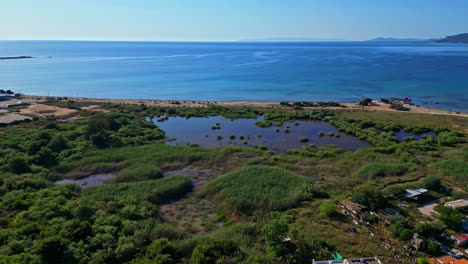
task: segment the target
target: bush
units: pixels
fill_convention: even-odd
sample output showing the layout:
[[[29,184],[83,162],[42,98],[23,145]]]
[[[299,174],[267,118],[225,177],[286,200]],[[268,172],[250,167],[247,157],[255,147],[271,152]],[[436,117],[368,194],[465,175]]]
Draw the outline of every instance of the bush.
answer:
[[[461,227],[462,220],[464,219],[464,215],[457,210],[453,208],[444,206],[437,208],[438,213],[439,211],[440,216],[439,218],[449,227],[454,230],[459,230]]]
[[[8,163],[8,165],[10,169],[10,171],[16,174],[20,174],[30,172],[31,168],[30,167],[24,158],[20,156],[16,156],[16,157],[11,158]]]
[[[370,102],[371,104],[372,100],[371,98],[366,98],[362,100],[359,102],[359,105],[365,106],[369,105]]]
[[[442,252],[442,251],[438,243],[434,241],[430,241],[428,244],[427,249],[428,254],[432,255],[433,256],[439,256]]]
[[[163,177],[163,173],[159,167],[154,165],[148,164],[145,164],[141,165],[137,165],[136,167],[134,166],[125,170],[117,176],[116,182],[131,182],[136,181],[153,180],[158,179]]]
[[[257,211],[263,212],[284,210],[293,207],[307,197],[306,189],[308,182],[307,178],[273,167],[244,167],[239,170],[224,175],[208,183],[204,186],[203,193],[228,208],[236,212],[251,214]]]
[[[190,260],[190,264],[198,264],[219,263],[224,263],[230,257],[234,257],[238,255],[239,249],[237,245],[233,242],[229,240],[222,240],[220,241],[215,241],[208,244],[201,244],[195,247]]]
[[[319,211],[320,215],[325,217],[329,217],[336,213],[337,207],[335,203],[330,201],[324,201],[319,207]]]
[[[441,184],[441,179],[438,177],[432,176],[428,176],[423,179],[422,184],[423,187],[429,189],[436,190],[440,189],[442,185]]]
[[[300,139],[301,140],[299,141],[304,143],[309,141],[309,138],[305,137],[301,137]]]
[[[407,164],[393,163],[387,163],[375,162],[366,165],[356,172],[355,171],[354,175],[365,179],[371,180],[379,177],[396,176],[400,176],[404,174],[407,170],[408,166]]]
[[[410,229],[403,229],[399,234],[399,236],[398,236],[401,241],[408,241],[413,238],[414,232]]]
[[[386,206],[387,202],[382,193],[374,186],[363,186],[354,191],[351,197],[351,200],[356,203],[363,205],[368,206],[373,210],[375,210],[379,208],[382,208]]]

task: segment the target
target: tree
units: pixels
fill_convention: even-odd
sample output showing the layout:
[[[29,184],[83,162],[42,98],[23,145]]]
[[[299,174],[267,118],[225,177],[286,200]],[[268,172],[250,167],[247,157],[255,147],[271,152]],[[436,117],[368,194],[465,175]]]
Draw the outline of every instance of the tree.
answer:
[[[8,164],[10,168],[11,172],[18,174],[26,173],[30,171],[30,167],[24,158],[19,156],[17,156],[10,159]]]
[[[362,100],[359,102],[359,105],[365,106],[369,105],[370,102],[371,104],[372,100],[371,98],[366,98]]]
[[[375,210],[379,208],[382,208],[386,206],[387,202],[382,193],[382,192],[377,189],[377,187],[373,186],[364,186],[359,188],[352,194],[351,199],[353,202],[367,206],[368,206],[373,210]]]
[[[299,245],[298,252],[299,253],[301,257],[305,259],[304,263],[309,263],[314,259],[326,259],[328,258],[330,254],[330,250],[328,249],[332,246],[329,246],[323,238],[319,237],[311,237]]]
[[[434,190],[440,189],[441,185],[441,181],[440,178],[433,176],[429,176],[425,178],[424,178],[422,182],[423,187]]]
[[[239,248],[235,243],[230,240],[222,240],[220,241],[215,241],[209,244],[201,244],[197,246],[194,250],[192,254],[191,261],[192,264],[201,264],[222,263],[226,262],[222,261],[228,257],[236,257],[239,253]]]
[[[441,249],[438,243],[434,241],[430,241],[428,244],[427,250],[430,255],[434,256],[438,256],[442,253],[441,250]]]
[[[177,252],[175,247],[167,238],[158,239],[153,241],[146,249],[144,254],[139,255],[136,259],[131,262],[131,264],[173,264],[177,263]]]
[[[335,203],[330,201],[325,201],[320,205],[319,210],[320,215],[323,216],[329,217],[333,215],[336,212],[337,208]]]
[[[419,257],[417,260],[417,264],[428,264],[430,263],[428,258],[426,257]]]
[[[55,263],[59,264],[60,263],[64,263],[64,256],[66,248],[66,244],[65,240],[61,237],[57,235],[55,236],[51,236],[39,241],[36,246],[36,249],[42,259],[43,263],[48,263],[50,264]]]
[[[458,230],[459,229],[464,218],[464,215],[457,210],[451,207],[443,206],[442,206],[437,209],[440,215],[439,219],[443,221],[446,225],[454,230]]]
[[[10,95],[14,94],[14,92],[10,90],[8,90],[7,89],[6,94]]]
[[[414,232],[410,229],[406,228],[404,229],[400,232],[398,236],[401,241],[408,241],[413,238]]]

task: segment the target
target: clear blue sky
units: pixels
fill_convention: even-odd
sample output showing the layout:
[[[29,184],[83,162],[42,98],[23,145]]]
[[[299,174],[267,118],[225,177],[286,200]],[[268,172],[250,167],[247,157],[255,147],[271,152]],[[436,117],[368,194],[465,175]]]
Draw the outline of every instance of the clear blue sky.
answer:
[[[264,38],[338,38],[352,40],[360,40],[379,37],[420,38],[434,38],[468,31],[468,0],[0,0],[1,13],[0,18],[0,39],[89,40],[163,40],[186,41],[235,41],[241,39]]]

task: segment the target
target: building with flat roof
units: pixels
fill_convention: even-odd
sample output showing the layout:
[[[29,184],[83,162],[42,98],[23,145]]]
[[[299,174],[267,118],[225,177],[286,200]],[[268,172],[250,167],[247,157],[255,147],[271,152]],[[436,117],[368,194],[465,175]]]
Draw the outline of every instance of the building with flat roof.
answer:
[[[422,188],[416,188],[414,189],[406,189],[406,194],[405,192],[402,196],[405,198],[417,199],[423,194],[427,192],[429,190]]]
[[[462,208],[468,207],[468,200],[464,199],[460,199],[455,201],[447,202],[446,201],[445,206],[455,208],[453,209]]]

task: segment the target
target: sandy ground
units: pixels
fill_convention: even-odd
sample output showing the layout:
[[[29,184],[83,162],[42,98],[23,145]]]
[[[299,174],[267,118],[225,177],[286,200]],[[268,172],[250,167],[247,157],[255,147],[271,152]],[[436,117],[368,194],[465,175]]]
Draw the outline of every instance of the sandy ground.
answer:
[[[116,99],[94,98],[72,97],[68,97],[69,100],[73,100],[78,102],[97,103],[129,104],[144,104],[150,106],[175,107],[193,107],[206,106],[210,104],[225,106],[236,107],[274,108],[281,108],[279,102],[257,101],[210,101],[176,100],[160,100],[138,99]],[[385,104],[378,101],[373,101],[371,105],[362,107],[356,103],[358,102],[340,103],[348,107],[345,109],[353,109],[369,111],[383,111],[402,112],[394,109],[391,109],[389,104]],[[468,117],[468,113],[461,112],[461,113],[432,108],[423,107],[419,107],[412,105],[403,105],[411,110],[406,113],[418,113],[435,114],[461,116]],[[41,96],[24,96],[22,100],[29,103],[41,102],[47,99],[47,97]],[[340,107],[323,107],[326,109],[344,109]],[[322,109],[318,107],[306,108],[307,109]],[[90,109],[100,109],[96,106],[90,107]]]
[[[32,104],[25,108],[20,110],[21,113],[27,115],[32,115],[36,116],[43,117],[54,115],[58,117],[63,116],[64,116],[77,112],[76,110],[65,108],[60,108],[60,107],[41,104]]]
[[[439,201],[437,200],[435,201],[434,201],[427,203],[420,207],[418,207],[418,209],[420,212],[422,214],[431,218],[437,218],[435,217],[439,214],[433,209],[439,204]]]
[[[91,106],[81,107],[81,109],[94,112],[101,112],[105,113],[110,112],[109,110],[101,108],[99,105],[89,105]]]
[[[0,116],[0,123],[7,124],[8,124],[15,121],[23,121],[21,120],[31,119],[30,117],[26,116],[16,113],[9,113]]]

